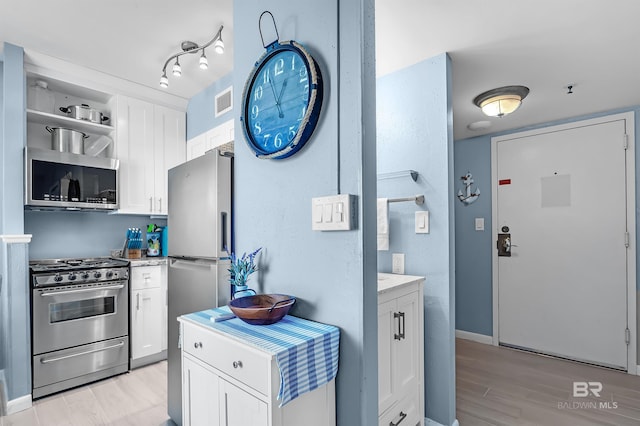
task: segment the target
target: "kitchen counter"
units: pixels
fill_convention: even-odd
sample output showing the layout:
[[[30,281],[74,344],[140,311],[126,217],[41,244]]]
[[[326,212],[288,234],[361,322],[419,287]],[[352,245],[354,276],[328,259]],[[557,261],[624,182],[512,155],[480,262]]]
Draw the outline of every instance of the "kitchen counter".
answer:
[[[396,288],[399,288],[403,286],[409,285],[417,281],[424,281],[426,277],[418,276],[406,275],[386,273],[378,273],[378,294],[381,294]]]
[[[156,256],[149,257],[145,257],[130,259],[132,258],[116,258],[127,261],[131,263],[130,267],[146,266],[165,265],[168,261],[168,257]]]

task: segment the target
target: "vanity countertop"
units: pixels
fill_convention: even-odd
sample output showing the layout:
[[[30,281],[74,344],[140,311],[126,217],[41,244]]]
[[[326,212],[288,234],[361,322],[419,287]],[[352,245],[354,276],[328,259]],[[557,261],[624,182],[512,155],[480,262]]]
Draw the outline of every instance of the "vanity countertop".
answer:
[[[417,281],[424,281],[425,277],[421,276],[403,275],[399,274],[383,273],[378,273],[378,292],[379,294],[397,287],[411,284]]]

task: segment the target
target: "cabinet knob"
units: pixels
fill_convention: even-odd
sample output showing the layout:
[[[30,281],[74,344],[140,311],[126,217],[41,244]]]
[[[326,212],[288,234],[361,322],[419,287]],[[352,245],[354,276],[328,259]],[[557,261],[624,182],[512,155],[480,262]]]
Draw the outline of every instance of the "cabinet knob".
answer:
[[[194,348],[202,348],[202,343],[200,342],[195,342],[194,344]]]
[[[242,368],[243,366],[243,365],[242,361],[234,361],[233,363],[233,367],[236,368]]]

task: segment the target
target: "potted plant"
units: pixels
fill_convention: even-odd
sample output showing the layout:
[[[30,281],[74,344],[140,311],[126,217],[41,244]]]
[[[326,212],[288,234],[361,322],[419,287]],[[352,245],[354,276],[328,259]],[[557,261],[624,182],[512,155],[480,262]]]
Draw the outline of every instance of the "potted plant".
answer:
[[[253,252],[249,254],[245,252],[241,257],[237,257],[235,253],[230,253],[230,267],[228,270],[230,274],[231,291],[232,299],[257,293],[253,290],[248,288],[247,282],[251,274],[257,271],[257,266],[254,260],[262,248],[258,248]]]

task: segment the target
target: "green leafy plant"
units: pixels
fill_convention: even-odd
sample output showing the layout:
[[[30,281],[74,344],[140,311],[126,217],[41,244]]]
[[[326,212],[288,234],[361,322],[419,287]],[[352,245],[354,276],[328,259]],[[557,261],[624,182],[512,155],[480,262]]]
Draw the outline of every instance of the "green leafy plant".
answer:
[[[236,287],[246,286],[249,276],[257,270],[257,266],[254,260],[262,248],[258,248],[257,250],[247,255],[246,252],[239,258],[233,253],[230,254],[230,258],[231,262],[230,267],[228,270],[230,274],[230,283]]]

